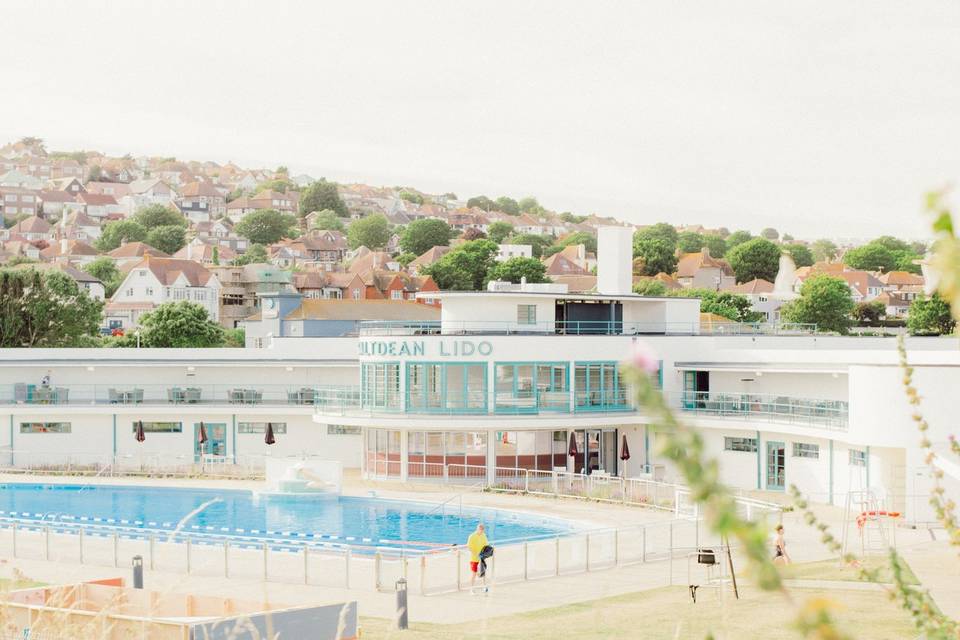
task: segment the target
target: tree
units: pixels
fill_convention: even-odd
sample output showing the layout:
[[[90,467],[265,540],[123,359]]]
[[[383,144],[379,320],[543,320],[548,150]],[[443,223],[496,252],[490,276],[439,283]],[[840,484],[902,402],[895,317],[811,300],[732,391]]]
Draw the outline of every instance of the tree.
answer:
[[[843,257],[844,263],[855,269],[870,271],[880,271],[887,272],[895,270],[897,265],[896,257],[890,249],[883,245],[873,242],[847,251]]]
[[[728,252],[735,247],[752,239],[752,234],[748,231],[742,230],[738,230],[727,236],[726,241],[727,252]]]
[[[497,262],[489,269],[487,280],[493,280],[508,281],[514,283],[520,283],[522,279],[529,283],[536,283],[551,282],[546,275],[546,266],[539,260],[534,258],[520,257],[514,257],[501,262]]]
[[[596,254],[597,250],[597,238],[592,234],[585,232],[577,232],[567,236],[560,241],[558,243],[560,247],[564,247],[581,244],[585,246],[586,251]]]
[[[225,338],[223,346],[230,348],[245,348],[245,329],[241,328],[235,328],[224,330]]]
[[[896,252],[900,251],[905,252],[912,252],[911,245],[907,242],[888,235],[875,238],[870,244],[877,244],[885,247],[891,251]]]
[[[545,210],[539,203],[535,197],[528,196],[523,198],[518,202],[519,210],[525,213],[538,214],[544,212]]]
[[[514,233],[514,227],[507,222],[497,221],[489,225],[488,230],[488,238],[493,241],[499,244],[503,243],[506,238]]]
[[[667,295],[668,290],[665,284],[662,282],[653,278],[647,278],[637,283],[633,286],[633,292],[640,295],[655,297],[661,297]]]
[[[298,221],[293,215],[285,214],[273,209],[260,209],[247,214],[235,225],[234,230],[237,234],[248,239],[252,243],[266,245],[275,243],[286,237],[294,237],[298,228]]]
[[[662,238],[651,237],[638,240],[634,239],[633,255],[643,261],[640,270],[641,275],[653,276],[659,273],[671,273],[676,269],[677,263],[674,247]]]
[[[921,255],[915,253],[911,250],[894,252],[895,262],[895,268],[900,271],[904,271],[920,275],[922,273],[921,266],[915,263],[917,260],[921,259]]]
[[[102,256],[95,259],[82,267],[83,271],[93,276],[102,282],[105,288],[105,296],[108,298],[112,297],[116,290],[122,282],[124,276],[120,271],[113,260],[106,256]]]
[[[278,166],[274,173],[277,175],[288,176],[289,174],[289,168],[283,165],[279,165],[281,166]]]
[[[313,228],[323,230],[333,230],[343,232],[345,231],[345,227],[342,221],[335,212],[329,209],[318,212],[318,214],[313,221]]]
[[[186,244],[186,237],[184,227],[177,225],[165,225],[155,227],[148,232],[145,241],[149,245],[159,250],[172,255]]]
[[[446,246],[454,234],[448,224],[444,220],[426,218],[412,221],[404,230],[400,238],[400,246],[402,251],[420,255],[435,246]]]
[[[587,219],[587,216],[580,215],[576,215],[568,211],[567,211],[560,214],[560,219],[564,221],[569,223],[573,223],[577,224],[582,222]]]
[[[701,300],[700,310],[704,313],[711,313],[728,319],[735,322],[759,322],[763,320],[763,314],[752,310],[751,302],[746,296],[729,292],[719,292],[709,289],[680,289],[667,294],[677,297],[695,297]]]
[[[674,251],[677,245],[678,238],[678,234],[674,227],[666,223],[658,223],[635,232],[633,240],[634,248],[634,256],[638,255],[637,248],[639,243],[646,240],[661,240],[668,244],[671,251]]]
[[[140,208],[131,219],[148,231],[156,227],[165,226],[180,226],[186,228],[189,224],[186,218],[179,212],[162,205],[154,204]]]
[[[720,258],[725,256],[727,249],[727,243],[720,235],[709,234],[704,236],[704,244],[709,249],[711,257]]]
[[[42,274],[35,269],[22,270],[0,270],[0,347],[66,347],[81,344],[97,334],[104,303],[91,297],[72,279],[60,271],[50,271]]]
[[[772,228],[764,228],[761,232],[760,236],[766,239],[773,241],[779,239],[779,233],[776,229]]]
[[[520,211],[519,205],[517,201],[507,196],[501,196],[495,201],[494,206],[496,210],[509,215],[519,215]]]
[[[100,181],[103,177],[103,173],[101,167],[98,165],[92,165],[87,174],[87,182],[93,182]]]
[[[951,314],[950,306],[937,292],[930,297],[918,297],[911,304],[908,311],[907,328],[910,334],[930,336],[952,334],[956,328],[956,322]]]
[[[780,249],[775,243],[763,238],[755,238],[736,246],[727,253],[726,258],[734,272],[738,283],[748,282],[756,278],[763,279],[771,282],[775,280],[779,267]]]
[[[215,266],[220,266],[219,246],[214,245],[212,249],[212,264]]]
[[[461,235],[461,239],[468,241],[487,238],[487,234],[480,229],[475,227],[468,227]]]
[[[244,253],[236,257],[230,264],[234,266],[241,266],[249,264],[256,264],[269,262],[269,257],[264,246],[259,244],[251,244]]]
[[[684,253],[693,253],[701,251],[705,243],[705,239],[703,234],[691,231],[684,231],[679,234],[677,240],[677,244],[680,251]]]
[[[812,266],[814,263],[813,255],[810,249],[805,245],[797,243],[782,245],[782,250],[791,256],[796,267]]]
[[[287,178],[280,177],[275,179],[259,183],[255,189],[255,193],[259,193],[267,190],[284,193],[297,190],[297,186]]]
[[[416,254],[408,253],[401,253],[395,258],[398,263],[405,269],[411,262],[417,258]]]
[[[857,324],[861,326],[879,326],[881,321],[886,317],[886,309],[884,303],[877,301],[871,301],[869,302],[861,302],[856,304],[852,312],[852,317]]]
[[[467,204],[468,209],[476,207],[486,211],[490,211],[495,209],[496,205],[491,199],[484,195],[480,195],[468,199]]]
[[[422,273],[431,276],[441,290],[479,290],[483,288],[487,275],[494,264],[498,249],[497,244],[489,240],[475,240],[459,245],[432,264],[422,269]]]
[[[140,224],[133,220],[118,220],[116,221],[108,222],[103,228],[101,235],[97,240],[95,244],[98,249],[103,252],[108,252],[115,249],[125,242],[133,242],[144,241],[147,235],[147,230]]]
[[[424,197],[419,193],[414,191],[406,190],[400,190],[399,196],[401,199],[421,206],[424,202]]]
[[[816,324],[819,330],[834,331],[844,335],[848,332],[854,307],[848,283],[842,279],[824,274],[820,274],[808,278],[801,287],[800,298],[788,303],[781,308],[781,317],[787,322]]]
[[[363,246],[375,250],[384,249],[391,236],[391,226],[387,218],[382,214],[372,214],[353,222],[348,229],[348,245],[353,249]]]
[[[532,257],[537,258],[542,257],[544,250],[553,243],[551,237],[536,234],[526,233],[513,235],[506,239],[505,244],[523,245],[528,244],[532,246]]]
[[[815,261],[831,261],[836,257],[838,249],[835,243],[827,239],[820,239],[813,242],[810,247]]]
[[[783,233],[781,240],[786,243],[790,243],[794,242],[794,238],[791,234],[787,233],[785,233],[784,235]]]
[[[220,347],[224,345],[225,339],[224,329],[211,319],[207,311],[201,304],[185,301],[161,304],[153,310],[142,315],[140,319],[141,335],[141,345],[152,348],[197,348]]]
[[[336,183],[330,182],[323,178],[308,185],[301,195],[300,202],[300,216],[316,211],[331,210],[341,217],[349,217],[349,212],[338,191]]]

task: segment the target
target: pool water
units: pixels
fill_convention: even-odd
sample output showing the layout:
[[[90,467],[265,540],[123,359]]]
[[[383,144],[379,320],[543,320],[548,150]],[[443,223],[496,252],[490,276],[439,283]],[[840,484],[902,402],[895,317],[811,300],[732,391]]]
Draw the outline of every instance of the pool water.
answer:
[[[561,535],[572,532],[578,525],[567,521],[495,509],[463,508],[462,515],[457,504],[446,504],[442,513],[437,504],[354,497],[317,499],[295,496],[264,496],[249,491],[178,488],[9,483],[0,485],[0,517],[35,521],[89,524],[155,530],[171,530],[186,516],[208,501],[219,500],[200,511],[183,526],[182,531],[256,538],[306,537],[350,544],[413,544],[420,546],[463,544],[479,522],[483,522],[491,542]]]

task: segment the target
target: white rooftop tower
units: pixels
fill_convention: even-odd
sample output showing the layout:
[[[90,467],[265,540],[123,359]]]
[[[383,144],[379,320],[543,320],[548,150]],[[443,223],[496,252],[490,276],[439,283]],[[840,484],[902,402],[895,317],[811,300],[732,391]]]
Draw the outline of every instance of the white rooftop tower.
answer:
[[[611,226],[603,226],[598,229],[598,236],[597,291],[602,294],[609,295],[617,295],[628,294],[632,292],[632,265],[633,261],[632,248],[633,229],[629,227]]]

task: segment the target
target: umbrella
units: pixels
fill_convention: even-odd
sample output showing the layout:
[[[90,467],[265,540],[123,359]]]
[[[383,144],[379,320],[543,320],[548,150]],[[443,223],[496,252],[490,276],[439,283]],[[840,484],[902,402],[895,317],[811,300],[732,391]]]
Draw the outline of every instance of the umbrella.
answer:
[[[200,446],[201,453],[203,453],[204,445],[208,440],[207,434],[205,428],[204,423],[201,421],[199,424],[198,439],[198,443]]]
[[[135,437],[136,441],[141,443],[145,441],[145,434],[142,420],[136,423]]]
[[[276,440],[274,434],[272,423],[267,422],[265,437],[264,441],[266,445],[271,445],[275,444]]]
[[[630,453],[627,440],[626,435],[624,435],[622,441],[620,457],[621,460],[626,461],[630,459]]]
[[[574,457],[578,455],[578,451],[574,432],[571,432],[568,453],[569,456]]]

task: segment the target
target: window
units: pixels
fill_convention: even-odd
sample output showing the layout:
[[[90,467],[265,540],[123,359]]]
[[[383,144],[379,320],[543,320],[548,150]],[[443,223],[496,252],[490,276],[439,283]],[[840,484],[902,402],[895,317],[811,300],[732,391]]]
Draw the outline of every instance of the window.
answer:
[[[357,300],[361,299],[361,292],[359,288],[356,288],[352,290],[352,299]]]
[[[793,445],[793,457],[797,457],[817,459],[819,458],[819,445],[813,444],[794,442]]]
[[[724,449],[728,451],[751,452],[756,452],[758,448],[757,438],[724,437]]]
[[[182,433],[182,422],[164,422],[144,421],[143,424],[144,433]],[[132,431],[136,433],[138,421],[134,421],[132,424]]]
[[[17,198],[16,194],[5,194],[4,199],[8,202],[16,202]]]
[[[400,406],[400,363],[364,363],[361,370],[361,378],[362,406],[366,408],[375,408],[391,410],[398,410]]]
[[[151,296],[154,294],[153,288],[149,287],[147,288],[146,289],[146,295]]]
[[[30,422],[30,423],[20,423],[20,434],[57,433],[72,433],[71,423],[67,422]]]
[[[574,373],[575,411],[592,411],[613,409],[618,410],[630,409],[624,382],[619,375],[618,362],[600,362],[598,363],[576,363]]]
[[[517,323],[527,325],[536,323],[536,305],[522,304],[517,306]]]
[[[138,270],[138,274],[137,272],[138,277],[145,277],[147,273],[147,271],[145,270]]]
[[[238,434],[265,434],[268,422],[237,422],[237,430]],[[287,434],[287,425],[283,422],[271,422],[275,434]]]
[[[14,214],[18,213],[18,208],[16,207],[8,207],[4,210],[9,214]]]
[[[133,296],[134,294],[134,289],[132,288],[128,288],[126,292],[126,296]]]
[[[330,424],[327,427],[327,435],[361,435],[361,426],[336,425]]]
[[[401,290],[395,290],[391,291],[391,299],[394,300],[402,300],[403,298],[403,291]]]
[[[867,462],[866,454],[865,450],[851,449],[849,451],[849,464],[853,466],[866,466]]]

